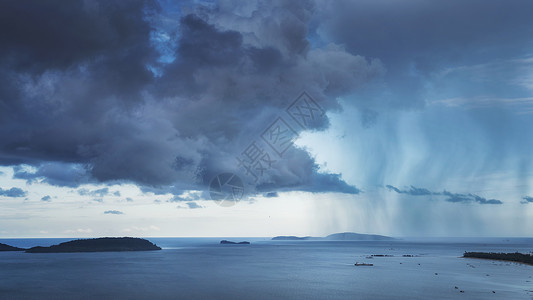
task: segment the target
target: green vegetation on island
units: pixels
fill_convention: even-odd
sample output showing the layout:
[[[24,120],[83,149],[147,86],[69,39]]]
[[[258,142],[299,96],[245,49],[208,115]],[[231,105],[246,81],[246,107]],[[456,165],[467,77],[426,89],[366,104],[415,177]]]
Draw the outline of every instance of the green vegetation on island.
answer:
[[[529,254],[523,254],[518,252],[512,253],[502,253],[472,252],[465,252],[463,257],[468,258],[474,258],[487,259],[507,261],[516,262],[533,265],[533,255]]]
[[[75,240],[58,244],[59,245],[53,245],[49,247],[42,247],[40,246],[31,248],[26,250],[27,253],[58,253],[81,252],[103,252],[126,251],[142,251],[161,250],[161,248],[147,240],[139,238],[125,237],[119,238],[115,238],[105,237],[107,238],[83,239]]]

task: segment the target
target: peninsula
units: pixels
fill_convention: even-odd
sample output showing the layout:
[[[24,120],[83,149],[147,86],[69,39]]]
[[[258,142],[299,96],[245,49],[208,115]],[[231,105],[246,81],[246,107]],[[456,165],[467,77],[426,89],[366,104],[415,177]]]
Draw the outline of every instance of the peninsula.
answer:
[[[126,251],[142,251],[161,250],[161,248],[147,240],[139,238],[126,237],[116,238],[104,237],[106,238],[84,239],[80,239],[62,243],[48,247],[42,247],[40,246],[31,248],[26,250],[27,253],[60,253],[83,252],[103,252]]]
[[[22,251],[26,250],[26,249],[15,247],[5,244],[0,243],[0,251]]]
[[[529,254],[523,254],[518,252],[514,253],[498,253],[476,252],[465,252],[463,257],[468,258],[476,258],[485,259],[498,260],[514,262],[522,263],[530,265],[533,265],[533,255]]]

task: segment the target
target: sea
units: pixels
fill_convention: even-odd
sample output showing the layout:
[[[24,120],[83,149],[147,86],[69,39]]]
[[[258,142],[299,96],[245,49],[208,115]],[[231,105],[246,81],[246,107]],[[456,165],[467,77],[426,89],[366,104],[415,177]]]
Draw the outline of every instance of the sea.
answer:
[[[266,238],[146,238],[164,249],[160,251],[80,253],[42,253],[0,252],[0,299],[484,299],[533,299],[533,266],[510,262],[465,258],[460,257],[466,251],[531,253],[533,249],[533,238],[407,238],[390,241],[274,241]],[[0,243],[21,247],[48,246],[73,239],[0,239]],[[226,245],[218,243],[223,239],[234,241],[250,241],[251,245]],[[356,262],[373,264],[373,266],[354,266]]]

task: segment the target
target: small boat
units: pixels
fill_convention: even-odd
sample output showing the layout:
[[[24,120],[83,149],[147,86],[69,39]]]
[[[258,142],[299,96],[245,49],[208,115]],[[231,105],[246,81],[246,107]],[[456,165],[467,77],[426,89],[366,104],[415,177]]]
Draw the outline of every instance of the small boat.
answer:
[[[373,266],[373,264],[367,263],[359,263],[357,262],[353,265],[358,266]]]

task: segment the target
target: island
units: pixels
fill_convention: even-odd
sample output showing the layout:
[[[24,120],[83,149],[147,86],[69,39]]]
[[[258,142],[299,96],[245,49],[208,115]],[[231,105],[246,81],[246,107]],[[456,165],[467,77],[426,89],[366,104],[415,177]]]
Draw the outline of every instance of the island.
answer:
[[[26,249],[15,247],[5,244],[0,243],[0,251],[22,251],[26,250]]]
[[[273,240],[320,240],[325,241],[323,240],[330,241],[386,241],[395,240],[394,238],[386,236],[371,234],[362,234],[350,232],[339,233],[331,234],[325,237],[314,237],[308,236],[304,237],[290,236],[278,236],[271,239]]]
[[[234,242],[226,240],[222,240],[221,242],[220,240],[220,244],[232,244],[239,245],[246,244],[250,244],[250,242],[246,241],[238,242]]]
[[[48,247],[43,247],[39,246],[28,249],[24,252],[31,253],[61,253],[84,252],[104,252],[127,251],[144,251],[161,250],[161,248],[147,240],[139,238],[125,237],[118,238],[108,237],[103,238],[87,239],[80,239],[62,243]]]
[[[320,238],[308,236],[304,237],[290,236],[277,236],[271,239],[274,240],[313,240],[320,239]]]
[[[533,255],[529,254],[523,254],[518,252],[512,253],[497,253],[489,252],[491,253],[483,252],[465,252],[463,257],[467,258],[471,258],[488,259],[495,260],[508,261],[522,263],[530,265],[533,265]]]
[[[342,233],[338,233],[329,235],[325,238],[326,240],[345,241],[386,241],[395,240],[394,238],[386,236],[381,235],[369,234],[361,234],[350,232],[346,232]]]

